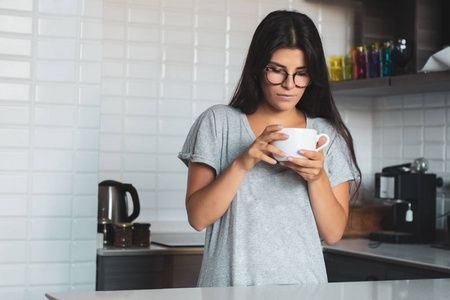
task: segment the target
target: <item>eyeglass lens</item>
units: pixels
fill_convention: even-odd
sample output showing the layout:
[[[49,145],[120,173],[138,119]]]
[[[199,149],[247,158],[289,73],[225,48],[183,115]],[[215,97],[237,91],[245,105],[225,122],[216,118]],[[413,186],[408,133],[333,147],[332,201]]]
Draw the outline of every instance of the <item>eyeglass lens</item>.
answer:
[[[286,71],[282,70],[277,70],[270,68],[266,68],[267,79],[270,83],[275,84],[280,84],[284,82],[287,78],[289,76],[290,76]],[[298,72],[293,74],[294,78],[294,84],[299,87],[303,87],[308,85],[310,81],[310,79],[306,72]]]

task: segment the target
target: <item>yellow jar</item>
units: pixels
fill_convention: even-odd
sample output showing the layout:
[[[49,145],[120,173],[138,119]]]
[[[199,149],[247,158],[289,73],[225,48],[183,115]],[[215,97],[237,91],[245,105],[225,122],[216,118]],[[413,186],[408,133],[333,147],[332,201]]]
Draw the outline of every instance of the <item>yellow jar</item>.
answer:
[[[345,54],[341,56],[342,62],[342,67],[343,71],[342,72],[343,76],[343,80],[353,80],[354,78],[354,70],[353,55],[351,54]]]
[[[344,80],[343,79],[342,60],[341,56],[330,56],[328,57],[329,69],[329,75],[330,81],[334,81],[335,82]]]

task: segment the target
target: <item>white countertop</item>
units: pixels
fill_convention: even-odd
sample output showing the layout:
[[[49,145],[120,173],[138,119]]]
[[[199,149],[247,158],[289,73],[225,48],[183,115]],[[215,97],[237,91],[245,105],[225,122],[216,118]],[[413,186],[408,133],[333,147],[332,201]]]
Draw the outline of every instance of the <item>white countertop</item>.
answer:
[[[176,300],[180,299],[187,300],[266,300],[279,299],[288,300],[292,299],[337,300],[398,300],[402,299],[415,300],[431,299],[436,300],[448,300],[450,296],[450,279],[427,279],[422,280],[382,281],[311,284],[298,285],[227,287],[204,288],[163,289],[147,290],[115,291],[90,292],[58,293],[45,294],[47,298],[53,300],[98,300],[102,299],[117,300],[121,299],[136,300]]]
[[[380,243],[370,241],[367,239],[343,239],[333,246],[323,245],[324,252],[337,253],[360,257],[370,258],[382,261],[399,263],[412,266],[411,265],[427,269],[446,272],[450,273],[450,251],[444,249],[434,248],[427,244],[402,244]],[[450,295],[449,293],[448,299],[450,299]]]

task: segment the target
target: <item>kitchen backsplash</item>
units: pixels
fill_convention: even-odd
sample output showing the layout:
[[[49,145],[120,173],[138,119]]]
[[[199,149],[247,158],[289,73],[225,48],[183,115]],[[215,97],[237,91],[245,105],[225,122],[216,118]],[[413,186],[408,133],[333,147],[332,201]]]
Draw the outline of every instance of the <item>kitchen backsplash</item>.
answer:
[[[214,0],[0,0],[0,204],[3,208],[0,212],[0,299],[44,299],[44,292],[95,290],[97,202],[97,183],[105,179],[113,179],[134,184],[139,193],[142,209],[139,219],[151,222],[186,221],[184,202],[187,169],[177,157],[192,122],[205,108],[218,103],[227,103],[238,79],[252,34],[258,23],[270,10],[292,8],[308,14],[316,24],[323,38],[326,56],[343,54],[352,43],[353,27],[353,9],[307,1],[281,0]],[[374,174],[386,165],[409,161],[423,155],[431,161],[431,169],[446,177],[450,159],[447,153],[447,142],[450,138],[447,127],[449,94],[433,94],[381,99],[338,97],[337,103],[354,136],[366,190],[369,196]],[[440,212],[450,209],[443,188],[438,199]]]

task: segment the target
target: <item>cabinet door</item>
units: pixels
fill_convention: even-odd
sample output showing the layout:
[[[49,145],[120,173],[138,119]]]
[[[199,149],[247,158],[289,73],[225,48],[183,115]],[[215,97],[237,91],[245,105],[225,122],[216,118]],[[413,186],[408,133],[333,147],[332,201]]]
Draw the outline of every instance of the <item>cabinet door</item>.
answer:
[[[176,288],[187,287],[196,287],[201,266],[202,260],[203,255],[177,255],[173,257],[173,266],[172,283],[172,287]]]
[[[363,281],[372,280],[385,280],[387,267],[385,264],[361,258],[331,253],[324,253],[326,268],[329,282]]]
[[[152,255],[150,256],[97,256],[97,283],[96,290],[100,291],[109,290],[124,290],[141,289],[164,288],[170,287],[170,275],[166,268],[167,268],[169,256],[162,256]]]
[[[417,279],[422,279],[443,278],[450,278],[450,273],[444,273],[442,272],[423,269],[411,267],[401,266],[395,266],[395,264],[392,268],[388,269],[386,275],[388,280],[394,280]]]

